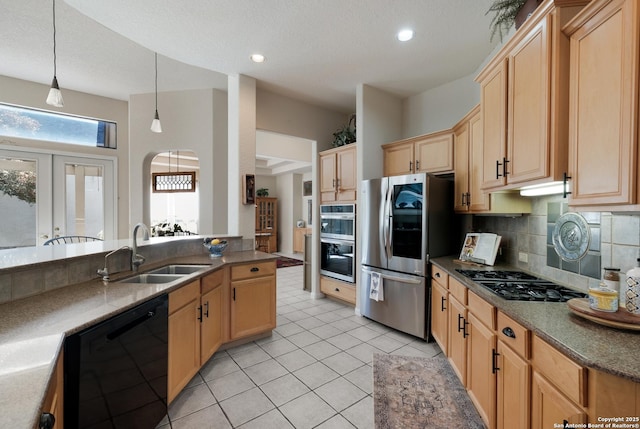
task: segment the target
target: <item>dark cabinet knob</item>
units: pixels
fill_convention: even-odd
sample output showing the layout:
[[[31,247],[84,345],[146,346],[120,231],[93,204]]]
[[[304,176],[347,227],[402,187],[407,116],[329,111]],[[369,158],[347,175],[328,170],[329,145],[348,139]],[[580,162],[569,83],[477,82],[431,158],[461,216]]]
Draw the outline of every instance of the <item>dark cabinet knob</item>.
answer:
[[[516,338],[516,335],[512,328],[508,327],[505,327],[502,331],[502,333],[506,336],[510,338]]]
[[[45,412],[41,414],[39,425],[39,429],[53,429],[53,428],[55,424],[55,419],[54,415],[50,413]]]

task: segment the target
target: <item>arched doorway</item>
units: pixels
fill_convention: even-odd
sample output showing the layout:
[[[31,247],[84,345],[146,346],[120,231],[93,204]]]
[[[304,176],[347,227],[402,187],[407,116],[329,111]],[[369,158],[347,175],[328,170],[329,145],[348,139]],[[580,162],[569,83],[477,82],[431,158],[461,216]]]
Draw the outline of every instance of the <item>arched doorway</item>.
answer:
[[[152,159],[150,171],[152,176],[150,196],[150,222],[153,236],[197,234],[199,230],[199,161],[197,156],[194,152],[186,150],[173,150],[168,152],[159,153]]]

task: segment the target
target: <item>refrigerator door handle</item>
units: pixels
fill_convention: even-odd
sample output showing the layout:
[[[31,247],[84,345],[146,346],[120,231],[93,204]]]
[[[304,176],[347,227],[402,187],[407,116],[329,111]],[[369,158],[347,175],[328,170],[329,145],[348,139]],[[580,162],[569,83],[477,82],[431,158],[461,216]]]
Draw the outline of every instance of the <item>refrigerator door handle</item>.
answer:
[[[382,279],[385,280],[395,281],[397,282],[411,284],[421,284],[422,280],[423,279],[418,279],[406,278],[388,275],[381,273],[380,274]],[[362,268],[363,271],[368,273],[377,272],[366,268]]]

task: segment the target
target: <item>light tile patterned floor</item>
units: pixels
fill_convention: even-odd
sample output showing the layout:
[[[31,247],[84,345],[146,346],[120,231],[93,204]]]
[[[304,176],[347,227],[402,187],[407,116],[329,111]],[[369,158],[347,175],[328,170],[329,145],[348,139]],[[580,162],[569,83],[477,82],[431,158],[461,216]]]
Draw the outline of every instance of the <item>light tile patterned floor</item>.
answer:
[[[312,300],[309,293],[302,290],[303,278],[303,266],[277,269],[277,327],[270,337],[216,353],[170,406],[168,415],[157,429],[241,428],[245,429],[328,428],[373,428],[373,411],[372,360],[373,353],[386,353],[419,356],[433,356],[441,352],[436,343],[427,343],[356,315],[352,307],[327,299]]]

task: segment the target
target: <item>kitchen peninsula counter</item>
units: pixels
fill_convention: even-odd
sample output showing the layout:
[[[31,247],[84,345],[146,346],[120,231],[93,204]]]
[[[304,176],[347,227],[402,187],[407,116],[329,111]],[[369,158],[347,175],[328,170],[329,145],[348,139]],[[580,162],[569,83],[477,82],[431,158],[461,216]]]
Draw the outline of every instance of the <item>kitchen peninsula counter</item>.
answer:
[[[113,276],[111,282],[107,283],[98,278],[90,281],[58,289],[16,301],[0,304],[0,427],[18,429],[36,428],[48,386],[65,337],[111,317],[150,299],[170,292],[200,277],[229,265],[277,259],[275,255],[252,251],[226,252],[222,258],[212,258],[206,253],[168,259],[158,263],[142,265],[141,273],[168,264],[200,264],[208,267],[193,274],[187,275],[178,281],[165,284],[144,284],[118,283],[117,280],[133,275],[129,272]]]
[[[543,339],[580,365],[629,379],[640,384],[640,367],[638,363],[637,352],[640,348],[640,332],[606,327],[574,315],[568,307],[567,303],[551,302],[515,301],[503,299],[455,270],[458,269],[473,269],[484,270],[499,269],[521,271],[521,269],[509,266],[477,267],[457,262],[455,256],[431,259],[431,263],[445,271],[480,297]]]

